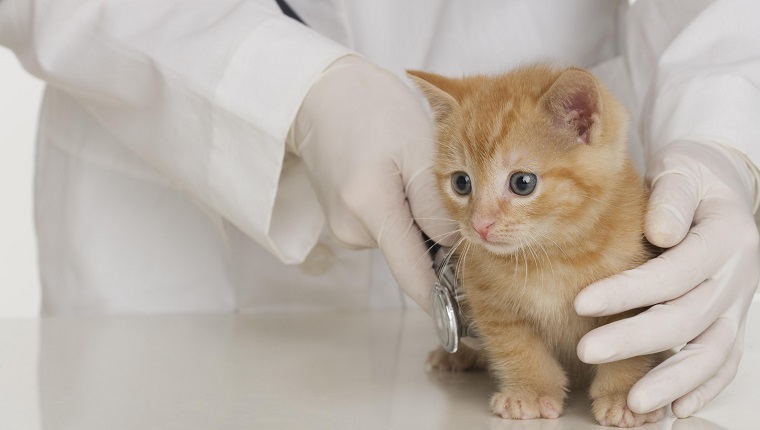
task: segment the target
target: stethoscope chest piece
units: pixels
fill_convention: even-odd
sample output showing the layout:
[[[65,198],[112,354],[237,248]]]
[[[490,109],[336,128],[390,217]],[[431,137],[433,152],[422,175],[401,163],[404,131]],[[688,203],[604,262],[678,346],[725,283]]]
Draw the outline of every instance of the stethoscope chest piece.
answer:
[[[454,272],[455,261],[447,261],[440,269],[438,277],[433,290],[433,314],[438,335],[442,346],[447,352],[452,353],[456,352],[459,347],[459,341],[463,334],[462,320],[458,302],[457,289],[457,281]]]
[[[461,327],[457,314],[452,296],[450,292],[438,283],[436,283],[433,294],[433,309],[435,322],[437,331],[441,344],[446,351],[450,353],[455,353],[458,349],[460,327]]]

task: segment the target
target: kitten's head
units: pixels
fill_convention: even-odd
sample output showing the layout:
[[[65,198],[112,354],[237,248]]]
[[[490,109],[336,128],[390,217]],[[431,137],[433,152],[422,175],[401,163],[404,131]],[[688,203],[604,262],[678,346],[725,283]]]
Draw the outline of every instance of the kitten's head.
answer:
[[[623,108],[590,72],[575,68],[559,69],[543,66],[533,66],[519,69],[502,76],[476,76],[454,79],[417,71],[407,72],[426,96],[434,112],[438,130],[438,147],[434,165],[440,191],[452,216],[458,221],[462,237],[497,254],[512,254],[528,247],[559,248],[570,246],[592,232],[595,222],[604,211],[626,159],[625,144],[627,117]]]

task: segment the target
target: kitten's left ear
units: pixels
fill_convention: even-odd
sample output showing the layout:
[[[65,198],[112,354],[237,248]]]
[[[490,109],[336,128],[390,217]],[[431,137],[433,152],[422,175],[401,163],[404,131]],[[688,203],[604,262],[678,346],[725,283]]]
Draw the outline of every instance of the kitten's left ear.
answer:
[[[590,143],[594,132],[600,129],[602,103],[598,84],[595,77],[590,73],[580,69],[568,69],[561,74],[543,96],[540,104],[552,115],[555,126],[571,130],[577,137],[578,141],[586,144]]]
[[[435,115],[436,122],[441,122],[455,109],[460,106],[457,100],[458,92],[457,86],[454,80],[437,74],[414,70],[407,70],[407,76],[416,83],[426,97]]]

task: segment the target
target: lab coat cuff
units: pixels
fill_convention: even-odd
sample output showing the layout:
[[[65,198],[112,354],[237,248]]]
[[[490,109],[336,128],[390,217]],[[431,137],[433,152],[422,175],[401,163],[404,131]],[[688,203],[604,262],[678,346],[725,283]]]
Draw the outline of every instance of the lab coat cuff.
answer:
[[[284,263],[291,264],[302,262],[319,237],[324,221],[321,208],[300,161],[286,155],[286,140],[292,123],[303,100],[311,86],[331,63],[349,53],[348,49],[287,18],[274,17],[259,25],[240,43],[215,92],[214,132],[208,174],[214,204],[221,212],[237,218],[231,220]]]

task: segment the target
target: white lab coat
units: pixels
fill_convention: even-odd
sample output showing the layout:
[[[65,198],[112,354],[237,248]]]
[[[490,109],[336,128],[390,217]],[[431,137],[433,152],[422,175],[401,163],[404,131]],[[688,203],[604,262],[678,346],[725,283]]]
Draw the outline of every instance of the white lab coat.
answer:
[[[272,0],[1,0],[0,5],[0,44],[14,50],[27,70],[48,82],[40,122],[35,193],[44,313],[247,311],[276,309],[404,306],[404,300],[378,253],[338,249],[323,231],[323,217],[299,160],[286,152],[285,142],[291,123],[309,87],[331,62],[353,50],[402,77],[404,69],[414,68],[452,75],[501,72],[521,63],[548,59],[595,68],[627,104],[634,120],[633,139],[650,151],[681,137],[733,146],[756,162],[760,160],[760,9],[758,1],[640,1],[631,9],[625,0],[528,1],[385,0],[381,1],[295,0],[288,2],[310,27],[286,18]]]

